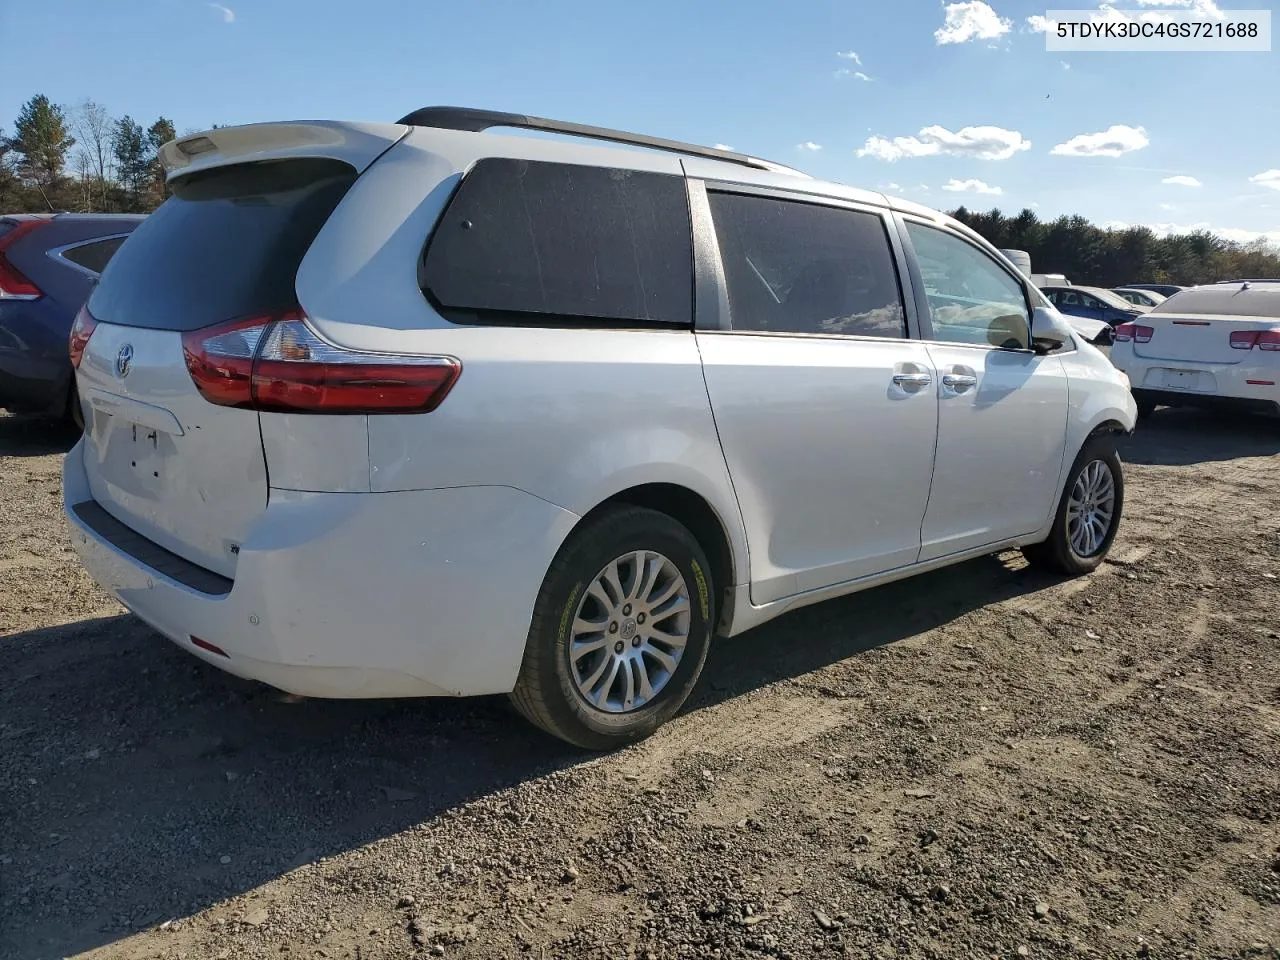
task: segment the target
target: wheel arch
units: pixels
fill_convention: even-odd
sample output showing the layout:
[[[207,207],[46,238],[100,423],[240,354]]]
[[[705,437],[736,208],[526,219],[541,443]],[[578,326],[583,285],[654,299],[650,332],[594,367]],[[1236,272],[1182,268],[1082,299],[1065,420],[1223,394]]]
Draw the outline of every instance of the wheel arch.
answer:
[[[685,526],[702,547],[711,565],[711,578],[717,592],[719,608],[716,621],[716,633],[732,621],[734,589],[740,573],[746,573],[746,558],[737,556],[729,528],[723,516],[705,496],[690,488],[676,483],[662,482],[648,482],[635,485],[614,493],[586,512],[574,527],[574,532],[612,507],[620,505],[643,507],[665,514]]]

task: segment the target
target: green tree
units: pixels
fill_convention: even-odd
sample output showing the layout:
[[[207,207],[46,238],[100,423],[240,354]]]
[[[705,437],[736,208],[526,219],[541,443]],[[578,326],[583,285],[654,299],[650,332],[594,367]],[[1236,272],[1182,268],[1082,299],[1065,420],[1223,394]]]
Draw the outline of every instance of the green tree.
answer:
[[[157,204],[163,201],[167,195],[164,170],[160,162],[159,151],[164,144],[175,139],[177,135],[173,122],[162,115],[147,129],[146,136],[149,152],[148,171],[152,200]]]
[[[61,107],[51,103],[47,96],[38,93],[25,103],[20,111],[15,124],[14,148],[21,157],[19,169],[22,176],[41,187],[52,187],[61,176],[68,151],[76,142],[69,134],[65,114]]]
[[[113,136],[113,153],[117,166],[117,173],[119,181],[135,202],[148,177],[150,161],[144,132],[142,126],[127,115],[117,120]]]

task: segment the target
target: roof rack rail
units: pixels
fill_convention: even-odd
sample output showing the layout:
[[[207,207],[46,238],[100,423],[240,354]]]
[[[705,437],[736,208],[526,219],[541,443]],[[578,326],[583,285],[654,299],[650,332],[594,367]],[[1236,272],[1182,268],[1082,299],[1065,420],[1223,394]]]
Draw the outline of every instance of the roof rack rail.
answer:
[[[1238,278],[1227,280],[1215,281],[1214,284],[1258,283],[1275,283],[1280,282],[1280,278]]]
[[[496,127],[507,127],[568,135],[608,141],[674,153],[736,163],[758,169],[807,177],[803,172],[782,164],[731,151],[618,130],[520,114],[463,107],[433,106],[418,109],[400,119],[399,124],[431,127],[470,132],[480,132]]]

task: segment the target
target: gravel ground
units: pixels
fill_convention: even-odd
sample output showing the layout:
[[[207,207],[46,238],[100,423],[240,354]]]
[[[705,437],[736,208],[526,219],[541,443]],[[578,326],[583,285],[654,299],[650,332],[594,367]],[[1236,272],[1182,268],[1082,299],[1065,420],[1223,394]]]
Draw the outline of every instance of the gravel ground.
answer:
[[[162,640],[90,583],[70,551],[59,515],[59,463],[70,439],[35,421],[0,420],[0,956],[125,958],[690,957],[1055,957],[1280,957],[1280,471],[1280,430],[1275,423],[1162,411],[1122,447],[1129,471],[1128,514],[1110,564],[1076,582],[1038,576],[1010,553],[800,611],[716,648],[689,708],[649,742],[608,757],[586,757],[525,727],[501,701],[302,702],[217,672]]]

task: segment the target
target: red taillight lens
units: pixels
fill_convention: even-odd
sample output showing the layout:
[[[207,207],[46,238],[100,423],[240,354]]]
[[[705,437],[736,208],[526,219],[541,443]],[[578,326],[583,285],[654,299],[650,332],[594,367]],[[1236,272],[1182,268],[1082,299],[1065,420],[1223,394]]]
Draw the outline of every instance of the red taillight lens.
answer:
[[[264,316],[238,320],[184,333],[182,339],[185,362],[194,383],[205,399],[214,404],[236,407],[248,407],[252,405],[251,379],[253,362],[262,339],[274,321],[272,317]]]
[[[1121,323],[1114,329],[1114,342],[1125,342],[1134,341],[1138,343],[1149,343],[1154,334],[1154,327],[1133,323]]]
[[[1258,349],[1265,351],[1280,351],[1280,329],[1271,329],[1258,332],[1257,345]]]
[[[43,296],[43,291],[18,270],[8,259],[7,252],[15,243],[35,230],[48,225],[49,220],[36,220],[22,222],[0,236],[0,299],[11,299],[34,300]]]
[[[75,317],[69,337],[69,353],[73,368],[78,368],[87,345],[98,323],[89,312],[86,306],[82,306]]]
[[[1245,350],[1249,350],[1254,347],[1258,339],[1259,331],[1237,331],[1231,333],[1229,339],[1230,347],[1234,349]]]
[[[211,403],[273,411],[332,413],[406,413],[433,411],[443,400],[460,374],[460,364],[452,358],[384,355],[359,352],[337,347],[319,338],[306,323],[300,309],[273,316],[252,318],[185,333],[182,340],[188,369],[200,393]]]

